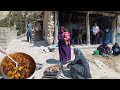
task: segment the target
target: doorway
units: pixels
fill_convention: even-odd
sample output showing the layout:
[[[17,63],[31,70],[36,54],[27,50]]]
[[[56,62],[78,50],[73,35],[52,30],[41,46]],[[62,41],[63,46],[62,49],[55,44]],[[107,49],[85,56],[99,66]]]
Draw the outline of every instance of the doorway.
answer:
[[[104,43],[105,42],[109,44],[110,43],[111,43],[112,38],[111,40],[112,34],[112,17],[105,16],[101,15],[94,14],[90,14],[90,33],[91,37],[90,35],[91,39],[90,42],[91,40],[91,44],[94,44],[94,42],[93,42],[95,38],[94,37],[92,32],[92,28],[96,22],[98,26],[99,26],[100,30],[99,34],[98,32],[99,36],[98,35],[99,39],[97,43],[97,44]]]
[[[65,28],[67,28],[71,35],[71,38],[72,44],[86,44],[86,33],[85,18],[85,14],[83,13],[75,12],[73,11],[69,12],[71,11],[67,11],[65,12],[59,12],[59,25],[61,26],[65,26]],[[79,33],[82,33],[81,36],[82,34],[81,38],[82,42],[78,42],[78,39]]]
[[[36,41],[43,40],[43,34],[44,36],[43,27],[43,21],[36,21],[35,26],[35,39]]]
[[[71,39],[73,44],[84,44],[88,43],[86,41],[87,37],[86,39],[87,35],[86,22],[86,13],[83,12],[67,11],[62,12],[64,11],[60,12],[59,13],[59,25],[62,26],[62,25],[66,27],[64,28],[67,28],[69,31],[71,35]],[[93,42],[94,38],[93,37],[92,28],[95,22],[98,25],[100,29],[99,35],[99,39],[97,43],[97,44],[104,43],[104,42],[111,43],[112,31],[112,17],[105,16],[96,14],[90,14],[89,18],[90,20],[90,43],[93,44],[94,44]],[[79,37],[77,36],[81,35],[80,40],[82,41],[78,42],[78,41],[77,37]]]

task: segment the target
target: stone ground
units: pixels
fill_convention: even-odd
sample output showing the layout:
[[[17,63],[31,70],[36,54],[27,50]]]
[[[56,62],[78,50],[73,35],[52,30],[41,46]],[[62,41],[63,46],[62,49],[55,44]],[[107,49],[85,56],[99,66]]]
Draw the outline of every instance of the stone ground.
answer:
[[[90,45],[91,46],[84,46],[76,45],[75,47],[71,47],[72,49],[72,61],[74,58],[73,52],[73,48],[77,47],[81,49],[83,53],[86,57],[87,58],[89,63],[92,76],[92,79],[120,79],[120,59],[119,55],[118,57],[110,56],[108,59],[107,57],[95,56],[92,55],[93,51],[94,50],[95,50],[98,45],[94,46]],[[21,38],[14,40],[13,40],[10,42],[8,47],[7,50],[8,53],[19,52],[23,52],[28,54],[31,55],[36,62],[37,63],[42,63],[43,65],[42,69],[41,69],[37,71],[36,72],[34,80],[35,79],[42,79],[43,75],[43,73],[48,66],[55,64],[59,64],[59,56],[58,49],[54,49],[56,50],[53,52],[47,52],[49,53],[44,52],[39,48],[42,46],[47,46],[47,45],[44,41],[34,42],[32,43],[26,42],[26,37],[21,37]],[[67,69],[63,71],[58,78],[61,79],[71,79],[71,77],[70,73],[68,69]],[[4,55],[0,55],[1,61],[2,59],[3,57],[4,59]]]

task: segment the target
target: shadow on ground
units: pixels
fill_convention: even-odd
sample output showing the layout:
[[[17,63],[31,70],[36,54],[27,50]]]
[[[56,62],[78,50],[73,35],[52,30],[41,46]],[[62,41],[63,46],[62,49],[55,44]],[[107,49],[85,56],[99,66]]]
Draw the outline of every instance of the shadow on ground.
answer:
[[[54,64],[59,64],[59,60],[53,59],[49,59],[45,61],[47,62],[45,63]]]
[[[20,40],[23,42],[29,42],[26,40]]]
[[[39,41],[34,41],[34,46],[41,47],[39,46],[43,46],[47,47],[48,46],[47,42],[43,41],[45,40],[41,40]]]
[[[48,46],[48,44],[44,39],[40,39],[39,37],[39,39],[35,37],[37,36],[34,34],[32,39],[34,43],[34,46],[40,47],[41,46],[46,46],[44,47]]]

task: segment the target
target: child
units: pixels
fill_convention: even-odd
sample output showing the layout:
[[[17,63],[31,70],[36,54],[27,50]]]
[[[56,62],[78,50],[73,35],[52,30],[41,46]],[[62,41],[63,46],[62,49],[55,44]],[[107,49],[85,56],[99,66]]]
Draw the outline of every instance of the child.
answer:
[[[70,40],[69,42],[70,36],[70,34],[66,28],[65,30],[62,35],[62,36],[64,39],[66,45],[70,45]]]

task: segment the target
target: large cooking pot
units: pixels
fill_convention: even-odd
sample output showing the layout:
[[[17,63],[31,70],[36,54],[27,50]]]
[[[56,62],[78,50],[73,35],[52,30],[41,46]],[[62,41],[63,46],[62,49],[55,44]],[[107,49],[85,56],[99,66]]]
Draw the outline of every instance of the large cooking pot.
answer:
[[[32,64],[32,68],[31,71],[32,69],[32,73],[29,74],[32,74],[28,77],[24,79],[33,79],[35,75],[36,71],[42,68],[42,64],[36,63],[35,62],[33,58],[29,55],[21,52],[17,52],[9,54],[14,60],[18,61],[18,59],[22,59],[20,60],[22,61],[17,63],[21,63],[23,60],[24,62],[26,58],[26,62],[27,61],[32,63],[30,64],[28,64],[31,69],[31,67]],[[12,79],[5,74],[5,69],[3,69],[3,64],[4,66],[3,62],[7,62],[5,61],[9,59],[7,58],[9,57],[5,56],[2,61],[0,65],[0,69],[1,73],[3,76],[3,78],[8,79]],[[6,69],[8,66],[7,64],[7,66]],[[19,64],[18,65],[19,67]]]

